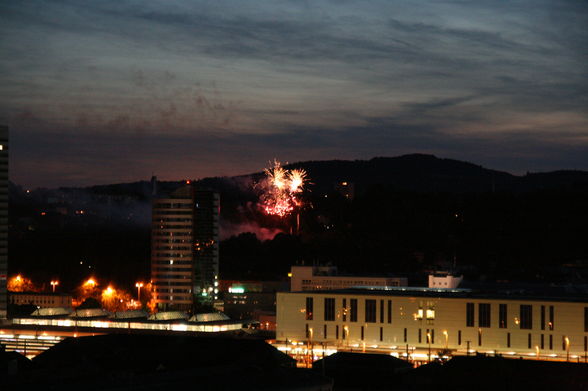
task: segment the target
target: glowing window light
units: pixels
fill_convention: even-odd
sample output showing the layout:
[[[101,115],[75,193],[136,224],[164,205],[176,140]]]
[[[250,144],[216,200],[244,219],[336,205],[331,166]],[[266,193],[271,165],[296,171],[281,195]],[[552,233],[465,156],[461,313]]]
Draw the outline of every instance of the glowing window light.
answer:
[[[171,325],[171,330],[174,331],[187,331],[188,329],[187,325],[181,324],[173,324],[175,325]]]

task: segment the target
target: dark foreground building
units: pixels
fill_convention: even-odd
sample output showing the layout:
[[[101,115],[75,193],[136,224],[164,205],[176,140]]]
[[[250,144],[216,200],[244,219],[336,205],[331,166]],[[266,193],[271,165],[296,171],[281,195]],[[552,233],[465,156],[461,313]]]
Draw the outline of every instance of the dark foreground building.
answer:
[[[122,335],[118,334],[67,339],[33,359],[32,368],[9,378],[6,384],[10,389],[29,389],[34,386],[43,386],[43,390],[180,390],[184,389],[213,390],[292,390],[326,391],[332,389],[332,381],[319,374],[296,368],[294,360],[262,341],[236,338],[138,335]]]

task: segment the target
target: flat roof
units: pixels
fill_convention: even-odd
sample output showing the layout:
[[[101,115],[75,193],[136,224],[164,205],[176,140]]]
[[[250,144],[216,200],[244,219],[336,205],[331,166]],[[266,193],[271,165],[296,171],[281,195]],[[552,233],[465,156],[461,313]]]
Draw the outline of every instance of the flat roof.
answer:
[[[438,288],[416,287],[372,287],[359,286],[342,289],[324,290],[300,291],[290,293],[309,294],[323,294],[348,295],[364,295],[416,297],[455,298],[487,299],[506,300],[529,301],[583,302],[588,303],[588,294],[581,292],[559,292],[555,293],[551,292],[525,291],[525,289],[515,289],[492,291],[479,291],[470,289],[456,288]]]

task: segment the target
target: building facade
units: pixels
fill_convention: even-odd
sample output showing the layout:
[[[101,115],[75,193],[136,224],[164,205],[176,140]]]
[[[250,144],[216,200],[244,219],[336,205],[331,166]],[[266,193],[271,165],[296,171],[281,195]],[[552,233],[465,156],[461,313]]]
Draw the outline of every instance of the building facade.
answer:
[[[67,308],[72,307],[72,296],[67,294],[59,293],[50,293],[28,292],[10,292],[9,299],[10,304],[15,305],[33,305],[42,308],[62,307]]]
[[[214,300],[218,292],[218,240],[219,194],[207,191],[197,191],[192,185],[188,184],[165,198],[156,198],[153,202],[152,225],[151,278],[155,300],[160,310],[191,310],[196,301]]]
[[[509,355],[529,358],[587,360],[588,340],[588,299],[527,298],[520,296],[498,296],[480,295],[464,290],[450,290],[419,288],[399,288],[386,290],[351,289],[332,291],[277,293],[277,332],[276,337],[278,341],[302,341],[336,349],[372,350],[395,354],[421,355],[446,349],[454,354],[466,354],[476,352]]]
[[[0,126],[0,319],[7,319],[7,284],[8,262],[8,204],[9,156],[9,131],[7,126]]]
[[[291,291],[327,290],[334,289],[342,289],[357,286],[371,286],[375,287],[398,286],[407,286],[407,279],[403,277],[385,277],[359,276],[339,275],[336,266],[292,266],[290,275],[291,283]]]
[[[448,272],[438,272],[429,274],[428,279],[428,288],[438,288],[453,289],[458,288],[463,279],[463,275],[456,276]]]

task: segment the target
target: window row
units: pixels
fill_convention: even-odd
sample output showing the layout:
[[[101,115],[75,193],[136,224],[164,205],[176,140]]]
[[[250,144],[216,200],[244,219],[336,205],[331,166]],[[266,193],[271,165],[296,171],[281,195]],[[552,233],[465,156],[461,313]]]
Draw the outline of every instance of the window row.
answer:
[[[379,313],[379,323],[392,323],[392,300],[379,300],[379,311],[378,308],[378,300],[372,299],[366,299],[364,302],[365,323],[377,323]],[[358,322],[358,299],[349,299],[349,307],[348,301],[345,297],[342,301],[342,306],[339,314],[342,321],[347,321],[354,322]],[[324,303],[323,320],[328,321],[335,321],[337,316],[336,306],[336,302],[335,298],[325,298]],[[305,312],[305,320],[313,320],[314,316],[314,297],[306,297]]]
[[[553,335],[548,335],[547,338],[544,334],[540,334],[538,341],[533,341],[532,333],[528,333],[526,347],[529,349],[537,348],[543,350],[554,350],[554,340]],[[345,340],[350,338],[350,329],[346,326],[335,325],[334,330],[334,335],[328,333],[329,326],[324,324],[322,330],[322,339],[328,339],[330,335],[337,339]],[[417,344],[435,344],[435,329],[424,329],[419,328],[417,331]],[[570,339],[565,335],[561,337],[561,351],[568,351],[570,346]],[[463,341],[462,336],[462,331],[458,329],[457,336],[457,345],[461,346],[465,344],[469,348],[472,341]],[[312,339],[316,332],[306,323],[306,339]],[[512,347],[511,332],[505,334],[505,345],[508,349]],[[483,346],[483,331],[480,329],[477,334],[477,346]],[[444,343],[448,346],[449,338],[448,332],[444,330],[442,338],[438,343]],[[408,339],[409,330],[406,328],[403,329],[403,343],[409,343],[409,337]],[[360,326],[360,340],[365,340],[366,326]],[[379,341],[384,341],[384,327],[379,327]],[[584,336],[584,351],[588,351],[588,336]]]
[[[519,309],[519,317],[514,317],[514,323],[522,329],[533,329],[533,305],[520,304]],[[540,330],[554,330],[555,324],[555,310],[553,305],[550,306],[540,305]],[[491,327],[491,303],[478,303],[478,323],[477,327],[486,328]],[[508,328],[508,308],[507,304],[498,304],[498,328]],[[476,327],[475,320],[475,303],[466,303],[466,327]],[[587,332],[588,330],[588,313],[585,316],[585,326]]]

